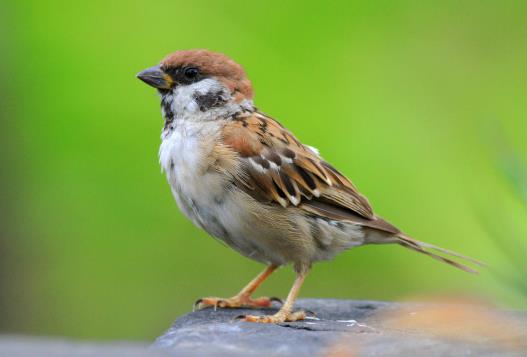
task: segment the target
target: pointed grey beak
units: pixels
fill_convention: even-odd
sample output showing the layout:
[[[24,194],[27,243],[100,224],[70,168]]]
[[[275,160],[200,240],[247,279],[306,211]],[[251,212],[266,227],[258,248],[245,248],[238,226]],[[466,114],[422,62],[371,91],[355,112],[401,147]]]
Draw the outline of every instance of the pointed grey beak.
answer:
[[[174,83],[173,79],[158,66],[154,66],[143,71],[137,74],[137,78],[138,78],[147,84],[155,88],[160,89],[171,89]]]

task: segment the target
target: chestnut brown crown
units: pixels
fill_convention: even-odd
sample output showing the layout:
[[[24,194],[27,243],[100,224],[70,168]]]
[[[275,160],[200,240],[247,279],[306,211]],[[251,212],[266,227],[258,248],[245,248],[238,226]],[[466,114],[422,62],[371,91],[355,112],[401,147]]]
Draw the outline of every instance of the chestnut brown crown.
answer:
[[[252,99],[253,95],[253,91],[251,83],[247,77],[243,67],[224,54],[203,49],[194,49],[192,50],[180,50],[166,56],[159,65],[146,70],[138,74],[138,78],[159,89],[168,89],[174,85],[194,83],[207,78],[213,78],[221,82],[230,90],[233,97],[240,99]]]

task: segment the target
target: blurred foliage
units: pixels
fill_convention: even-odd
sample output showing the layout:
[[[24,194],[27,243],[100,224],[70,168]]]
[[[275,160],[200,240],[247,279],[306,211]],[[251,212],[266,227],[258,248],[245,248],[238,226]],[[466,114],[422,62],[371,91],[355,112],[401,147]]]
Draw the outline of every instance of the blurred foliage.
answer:
[[[513,196],[517,197],[519,203],[524,207],[516,210],[520,215],[509,215],[510,210],[496,210],[496,206],[501,207],[503,203],[501,198],[492,206],[484,204],[475,205],[475,211],[479,213],[482,225],[486,228],[489,234],[493,238],[498,250],[502,252],[508,259],[507,264],[492,271],[501,280],[524,296],[527,296],[527,266],[524,259],[527,248],[527,201],[527,165],[517,150],[510,145],[504,136],[502,128],[496,126],[489,136],[489,142],[492,142],[497,149],[494,158],[497,172],[501,173]]]
[[[335,261],[316,265],[302,290],[302,296],[383,299],[395,299],[412,294],[457,291],[486,296],[504,306],[527,307],[527,296],[492,271],[513,272],[508,256],[495,242],[511,240],[510,230],[527,232],[525,208],[495,165],[496,146],[484,138],[485,124],[497,122],[519,157],[527,157],[525,108],[527,47],[526,3],[521,1],[366,1],[314,3],[299,1],[92,1],[72,2],[51,0],[3,3],[2,70],[7,68],[2,90],[6,90],[8,140],[1,143],[7,161],[2,170],[2,190],[9,192],[10,224],[2,227],[2,269],[0,314],[4,331],[106,339],[117,338],[150,339],[160,333],[178,315],[190,310],[195,299],[207,295],[230,296],[263,268],[219,244],[182,217],[173,200],[156,159],[162,122],[156,93],[134,78],[137,72],[158,62],[164,55],[177,49],[206,48],[226,53],[244,65],[256,89],[256,105],[294,131],[301,140],[319,148],[326,159],[351,177],[378,212],[414,237],[481,259],[491,266],[479,276],[472,276],[395,246],[367,246],[342,254]],[[285,296],[292,282],[291,269],[282,269],[262,287],[260,294]],[[497,227],[491,234],[480,218],[484,216]]]

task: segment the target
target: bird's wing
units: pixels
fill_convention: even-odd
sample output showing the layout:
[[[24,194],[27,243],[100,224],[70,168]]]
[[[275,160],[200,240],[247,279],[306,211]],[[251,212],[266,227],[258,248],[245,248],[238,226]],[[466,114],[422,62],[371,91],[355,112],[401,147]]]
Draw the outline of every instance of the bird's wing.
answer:
[[[367,199],[361,195],[349,180],[321,158],[316,150],[300,143],[294,135],[274,120],[260,113],[240,114],[224,127],[221,143],[217,145],[215,159],[224,161],[215,167],[231,177],[235,184],[260,202],[287,207],[291,205],[295,206],[305,214],[332,220],[352,222],[387,234],[381,235],[375,243],[396,243],[468,272],[475,273],[474,269],[450,259],[453,256],[480,265],[480,262],[451,251],[411,238],[383,219],[375,215]],[[442,253],[445,257],[436,252]]]
[[[316,150],[303,144],[290,132],[275,120],[261,113],[242,113],[224,127],[218,150],[232,151],[237,159],[237,165],[222,165],[238,186],[257,200],[270,204],[278,204],[284,207],[293,205],[307,213],[335,220],[346,220],[395,234],[400,231],[390,224],[375,216],[367,199],[359,193],[351,181],[322,159]]]

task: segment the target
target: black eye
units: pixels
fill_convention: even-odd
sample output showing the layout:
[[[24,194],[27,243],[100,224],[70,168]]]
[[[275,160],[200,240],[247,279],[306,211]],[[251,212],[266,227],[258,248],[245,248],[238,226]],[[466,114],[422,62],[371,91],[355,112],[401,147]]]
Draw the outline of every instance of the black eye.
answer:
[[[190,67],[191,68],[187,68],[184,70],[184,74],[187,79],[194,79],[198,76],[199,72],[200,71],[196,68]]]

